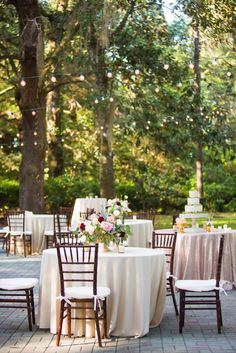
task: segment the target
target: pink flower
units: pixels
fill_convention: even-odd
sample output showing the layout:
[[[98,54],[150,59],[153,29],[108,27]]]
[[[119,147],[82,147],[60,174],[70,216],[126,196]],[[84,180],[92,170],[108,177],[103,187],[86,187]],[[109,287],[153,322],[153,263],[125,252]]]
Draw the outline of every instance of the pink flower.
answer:
[[[101,225],[102,229],[107,232],[110,232],[113,228],[113,224],[108,222],[102,222]]]

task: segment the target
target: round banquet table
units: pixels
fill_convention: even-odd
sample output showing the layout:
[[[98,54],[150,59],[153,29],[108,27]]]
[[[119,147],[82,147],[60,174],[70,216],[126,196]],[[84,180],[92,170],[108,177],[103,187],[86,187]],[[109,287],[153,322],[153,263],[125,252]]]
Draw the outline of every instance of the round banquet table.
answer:
[[[98,285],[103,286],[108,286],[111,290],[111,294],[108,298],[108,311],[107,315],[108,323],[109,335],[125,337],[132,336],[140,337],[148,333],[150,327],[155,327],[160,324],[163,314],[165,302],[166,286],[166,270],[165,255],[163,251],[156,249],[132,248],[126,248],[124,253],[120,254],[112,252],[104,253],[99,252],[98,269]],[[56,249],[49,249],[43,251],[41,266],[39,300],[39,312],[38,319],[40,328],[50,328],[51,333],[56,334],[59,315],[59,300],[55,299],[60,295],[60,288],[58,266]],[[77,336],[85,335],[88,337],[94,336],[94,325],[90,322],[83,324],[77,320],[72,320],[72,332]],[[66,333],[66,319],[65,321],[62,332]]]
[[[94,209],[95,212],[99,212],[105,207],[107,203],[107,199],[105,198],[91,198],[87,197],[89,198],[77,198],[75,202],[72,216],[71,223],[71,227],[73,228],[77,228],[80,218],[80,214],[82,213],[86,213],[87,209],[87,208]]]
[[[153,224],[151,220],[137,220],[127,219],[129,220],[125,220],[125,224],[130,226],[131,230],[131,236],[129,236],[128,241],[128,246],[133,247],[144,247],[148,248],[150,243],[152,239]]]
[[[31,232],[32,236],[31,238],[32,254],[37,254],[42,253],[43,249],[47,248],[46,247],[46,239],[44,235],[45,231],[52,231],[53,229],[53,215],[45,214],[26,214],[25,217],[25,230]],[[22,243],[18,243],[17,249],[16,249],[18,253],[23,255],[23,243],[21,242]]]
[[[189,228],[183,233],[178,233],[177,237],[175,253],[174,270],[174,275],[179,279],[207,279],[214,278],[216,274],[216,259],[219,246],[220,235],[224,233],[224,246],[222,264],[221,279],[236,284],[236,230],[228,229],[216,229],[211,232],[206,232],[202,229],[193,229]],[[173,229],[168,229],[164,230],[159,230],[159,232],[166,232],[173,231]]]

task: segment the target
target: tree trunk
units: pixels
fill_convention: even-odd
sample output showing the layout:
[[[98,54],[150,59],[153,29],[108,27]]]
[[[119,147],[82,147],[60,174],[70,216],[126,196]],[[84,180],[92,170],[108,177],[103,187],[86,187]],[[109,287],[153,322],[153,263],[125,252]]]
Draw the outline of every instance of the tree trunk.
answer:
[[[114,116],[115,106],[114,102],[109,102],[111,103],[107,103],[107,107],[103,106],[103,109],[98,109],[98,119],[100,126],[98,127],[100,135],[100,141],[99,145],[100,149],[100,193],[101,197],[110,198],[114,198],[115,196],[114,174],[113,165],[112,140],[113,120]]]
[[[48,150],[48,156],[49,174],[52,178],[63,174],[64,170],[64,156],[63,152],[62,133],[61,121],[60,100],[60,89],[58,86],[56,89],[48,94],[47,104],[48,120],[49,124],[53,131],[49,138],[50,142]]]
[[[22,115],[22,139],[23,143],[22,150],[22,157],[20,169],[20,197],[19,202],[21,210],[30,210],[36,213],[41,213],[44,209],[44,167],[45,153],[46,131],[46,122],[45,117],[46,113],[45,106],[46,105],[45,98],[41,85],[42,78],[41,75],[43,63],[43,55],[44,51],[43,44],[43,29],[40,12],[37,0],[17,0],[13,2],[17,10],[19,19],[20,35],[20,60],[22,75],[26,83],[25,86],[20,85],[17,99]],[[33,110],[36,110],[36,115],[32,115]]]
[[[203,152],[201,140],[201,85],[201,76],[200,67],[199,62],[200,64],[200,52],[199,29],[199,24],[197,18],[194,25],[194,70],[195,74],[194,87],[194,95],[195,116],[199,130],[198,132],[197,153],[196,169],[197,181],[197,188],[200,198],[204,197],[203,196]]]

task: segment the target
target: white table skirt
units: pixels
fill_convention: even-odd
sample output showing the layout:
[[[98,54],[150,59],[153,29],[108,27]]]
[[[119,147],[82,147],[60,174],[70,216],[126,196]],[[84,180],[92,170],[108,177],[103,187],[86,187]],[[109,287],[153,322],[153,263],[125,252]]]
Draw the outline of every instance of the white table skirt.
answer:
[[[80,218],[80,213],[86,213],[88,207],[89,208],[94,208],[95,212],[100,212],[103,207],[104,209],[107,203],[107,202],[106,198],[77,198],[75,202],[75,203],[72,216],[71,225],[72,228],[76,228],[78,225]]]
[[[25,229],[32,232],[32,253],[41,253],[46,247],[46,239],[44,235],[45,231],[52,230],[53,230],[53,215],[43,214],[33,214],[31,215],[26,215],[25,220]]]
[[[177,237],[176,246],[174,268],[174,275],[179,279],[209,279],[215,277],[216,263],[213,259],[216,259],[219,246],[220,235],[224,233],[224,246],[221,277],[222,279],[236,284],[236,230],[232,230],[228,229],[224,230],[216,230],[213,232],[205,232],[200,230],[192,232],[190,228],[184,233],[178,233]],[[173,231],[173,229],[167,230],[160,230],[160,232],[164,232]]]
[[[124,254],[112,253],[99,253],[98,280],[98,285],[103,286],[108,286],[111,290],[111,294],[108,298],[108,322],[109,334],[115,336],[143,336],[149,332],[149,327],[154,327],[160,324],[163,314],[165,302],[166,284],[166,271],[165,256],[163,252],[157,249],[127,248]],[[39,328],[50,328],[51,333],[56,334],[59,314],[59,300],[55,299],[60,295],[60,288],[56,249],[50,249],[43,252],[41,267],[40,282],[39,305]],[[77,320],[73,320],[72,325],[72,332],[78,336],[85,335],[89,337],[94,335],[94,325],[88,322],[86,326],[82,326]],[[66,334],[66,321],[62,331]]]
[[[128,246],[135,247],[149,247],[149,243],[151,242],[152,238],[153,224],[151,220],[133,220],[129,219],[131,220],[125,220],[125,224],[129,225],[131,229],[131,235],[128,239]]]

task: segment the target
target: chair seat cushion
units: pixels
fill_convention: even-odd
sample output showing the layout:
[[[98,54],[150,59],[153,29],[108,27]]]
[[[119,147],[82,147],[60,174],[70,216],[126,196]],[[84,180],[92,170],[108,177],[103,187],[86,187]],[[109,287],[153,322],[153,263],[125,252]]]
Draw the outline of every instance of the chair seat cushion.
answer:
[[[23,236],[23,232],[19,230],[20,231],[15,230],[11,230],[10,233],[11,236],[21,236],[22,237]],[[33,233],[30,231],[24,231],[24,234],[26,235],[30,235]]]
[[[38,282],[38,279],[34,278],[11,278],[9,279],[0,279],[0,289],[3,290],[21,290],[33,288]]]
[[[44,235],[47,236],[53,236],[54,235],[54,231],[52,230],[48,230],[44,232]]]
[[[7,225],[6,227],[0,228],[0,232],[1,234],[5,234],[9,233],[9,228]]]
[[[181,289],[179,290],[184,290],[198,292],[212,291],[212,290],[216,289],[216,281],[215,279],[211,279],[209,280],[177,280],[175,283],[176,288]]]
[[[69,299],[75,298],[76,299],[93,299],[93,287],[90,287],[83,286],[79,287],[71,287],[65,288],[65,296]],[[110,296],[110,289],[107,287],[97,287],[97,297],[101,299],[107,297],[109,294]]]

